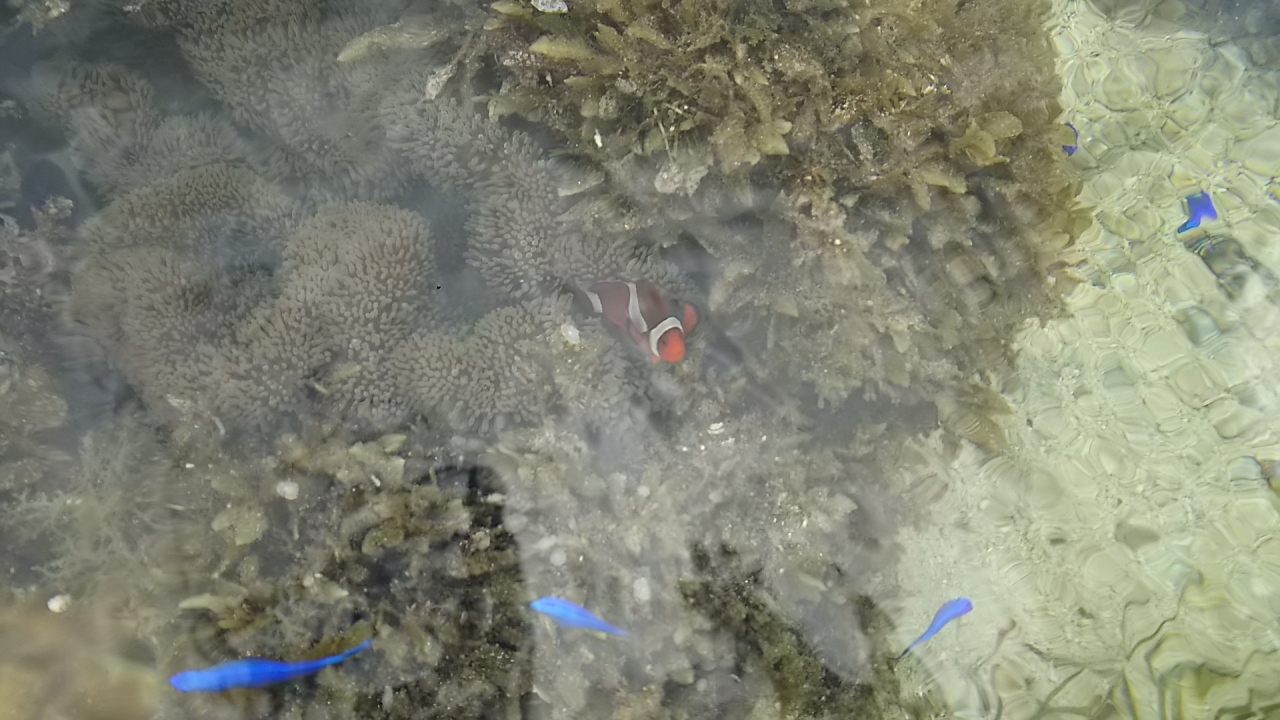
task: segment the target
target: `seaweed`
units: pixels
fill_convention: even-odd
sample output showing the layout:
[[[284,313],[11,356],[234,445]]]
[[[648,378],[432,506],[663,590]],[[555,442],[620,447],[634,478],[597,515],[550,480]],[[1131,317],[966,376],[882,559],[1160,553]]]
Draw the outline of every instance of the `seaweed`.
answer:
[[[19,546],[27,549],[29,561],[38,569],[48,587],[76,594],[91,594],[94,588],[117,583],[122,576],[146,577],[144,569],[155,564],[156,541],[176,531],[166,491],[167,466],[152,429],[144,425],[136,415],[99,428],[82,439],[74,467],[61,466],[62,472],[44,474],[40,481],[8,498],[0,510],[6,528]]]
[[[844,403],[853,392],[907,402],[926,400],[979,371],[1009,366],[1006,338],[1028,317],[1059,313],[1059,296],[1076,282],[1069,245],[1090,220],[1074,201],[1079,185],[1059,155],[1058,82],[1043,29],[1048,3],[953,2],[745,2],[665,3],[652,0],[596,0],[575,3],[563,14],[540,13],[519,2],[495,2],[483,35],[500,68],[503,90],[488,97],[490,114],[519,116],[555,129],[575,153],[604,168],[621,207],[616,226],[648,224],[660,245],[695,242],[709,251],[716,268],[709,306],[776,384],[806,380],[820,405]]]
[[[840,678],[818,654],[808,639],[816,636],[800,632],[793,624],[780,617],[760,580],[760,568],[754,568],[729,547],[709,548],[696,545],[691,552],[696,575],[681,584],[686,602],[736,638],[740,673],[764,673],[777,696],[783,716],[808,718],[883,717],[892,713],[912,711],[918,718],[943,710],[941,699],[928,692],[904,706],[899,683],[888,663],[882,661],[873,666],[867,675],[854,679]],[[882,613],[869,598],[862,597],[847,606],[845,622],[858,624],[881,643],[887,627]]]

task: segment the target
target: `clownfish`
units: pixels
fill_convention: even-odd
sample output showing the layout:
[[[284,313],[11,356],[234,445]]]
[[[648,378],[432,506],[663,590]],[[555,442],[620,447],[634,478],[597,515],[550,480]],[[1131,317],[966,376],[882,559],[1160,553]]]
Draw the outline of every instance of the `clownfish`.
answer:
[[[693,330],[698,320],[697,311],[688,303],[669,303],[658,288],[650,282],[602,281],[593,284],[580,292],[592,310],[629,335],[652,364],[662,361],[674,363],[681,361],[685,354],[685,336]]]

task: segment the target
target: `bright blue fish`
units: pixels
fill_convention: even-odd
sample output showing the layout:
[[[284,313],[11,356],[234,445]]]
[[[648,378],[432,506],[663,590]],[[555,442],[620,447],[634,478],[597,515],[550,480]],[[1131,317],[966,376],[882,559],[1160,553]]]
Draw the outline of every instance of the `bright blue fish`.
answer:
[[[1078,149],[1079,137],[1079,133],[1072,123],[1068,122],[1063,124],[1074,132],[1075,139],[1071,145],[1062,145],[1063,150],[1070,158]]]
[[[550,617],[562,626],[596,631],[616,635],[626,635],[627,633],[601,619],[583,607],[562,598],[548,596],[537,599],[530,603],[530,607],[534,610]]]
[[[947,623],[970,612],[973,608],[972,601],[968,598],[963,597],[948,601],[938,610],[927,630],[915,640],[899,655],[898,659],[902,658],[916,646],[928,640],[941,630]]]
[[[1190,218],[1176,229],[1179,234],[1200,226],[1202,219],[1216,220],[1218,216],[1215,208],[1208,194],[1201,191],[1185,197]]]
[[[218,692],[230,689],[260,687],[289,680],[317,672],[325,667],[336,664],[370,647],[372,642],[370,638],[343,652],[315,660],[291,662],[254,658],[248,658],[224,663],[205,669],[182,671],[171,676],[168,681],[176,689],[183,692]]]

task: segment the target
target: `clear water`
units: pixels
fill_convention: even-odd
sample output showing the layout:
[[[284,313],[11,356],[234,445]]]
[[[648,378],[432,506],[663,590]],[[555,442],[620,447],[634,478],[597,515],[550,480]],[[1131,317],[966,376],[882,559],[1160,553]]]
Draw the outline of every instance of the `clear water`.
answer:
[[[1205,2],[742,3],[576,2],[143,2],[10,2],[0,53],[0,667],[0,718],[475,718],[1268,717],[1276,715],[1280,598],[1276,422],[1278,87],[1280,15],[1265,3]],[[321,672],[261,688],[183,694],[169,676],[249,656],[296,662],[335,654],[370,637],[373,647]],[[528,603],[549,595],[577,603],[627,634],[596,634],[536,613]],[[681,320],[687,348],[676,354],[634,324]],[[913,646],[943,603],[963,596],[974,608]],[[1182,231],[1196,192],[1208,194],[1214,213]]]

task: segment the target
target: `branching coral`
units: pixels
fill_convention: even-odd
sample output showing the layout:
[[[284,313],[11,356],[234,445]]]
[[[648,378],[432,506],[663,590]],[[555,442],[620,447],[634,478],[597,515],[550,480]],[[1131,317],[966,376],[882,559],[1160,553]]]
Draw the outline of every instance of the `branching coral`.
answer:
[[[82,440],[75,468],[46,479],[39,491],[31,490],[1,508],[5,524],[31,552],[28,561],[35,561],[51,582],[65,591],[82,591],[103,583],[113,582],[122,574],[137,573],[160,547],[160,531],[170,512],[163,504],[167,466],[151,430],[133,416],[102,427]]]

